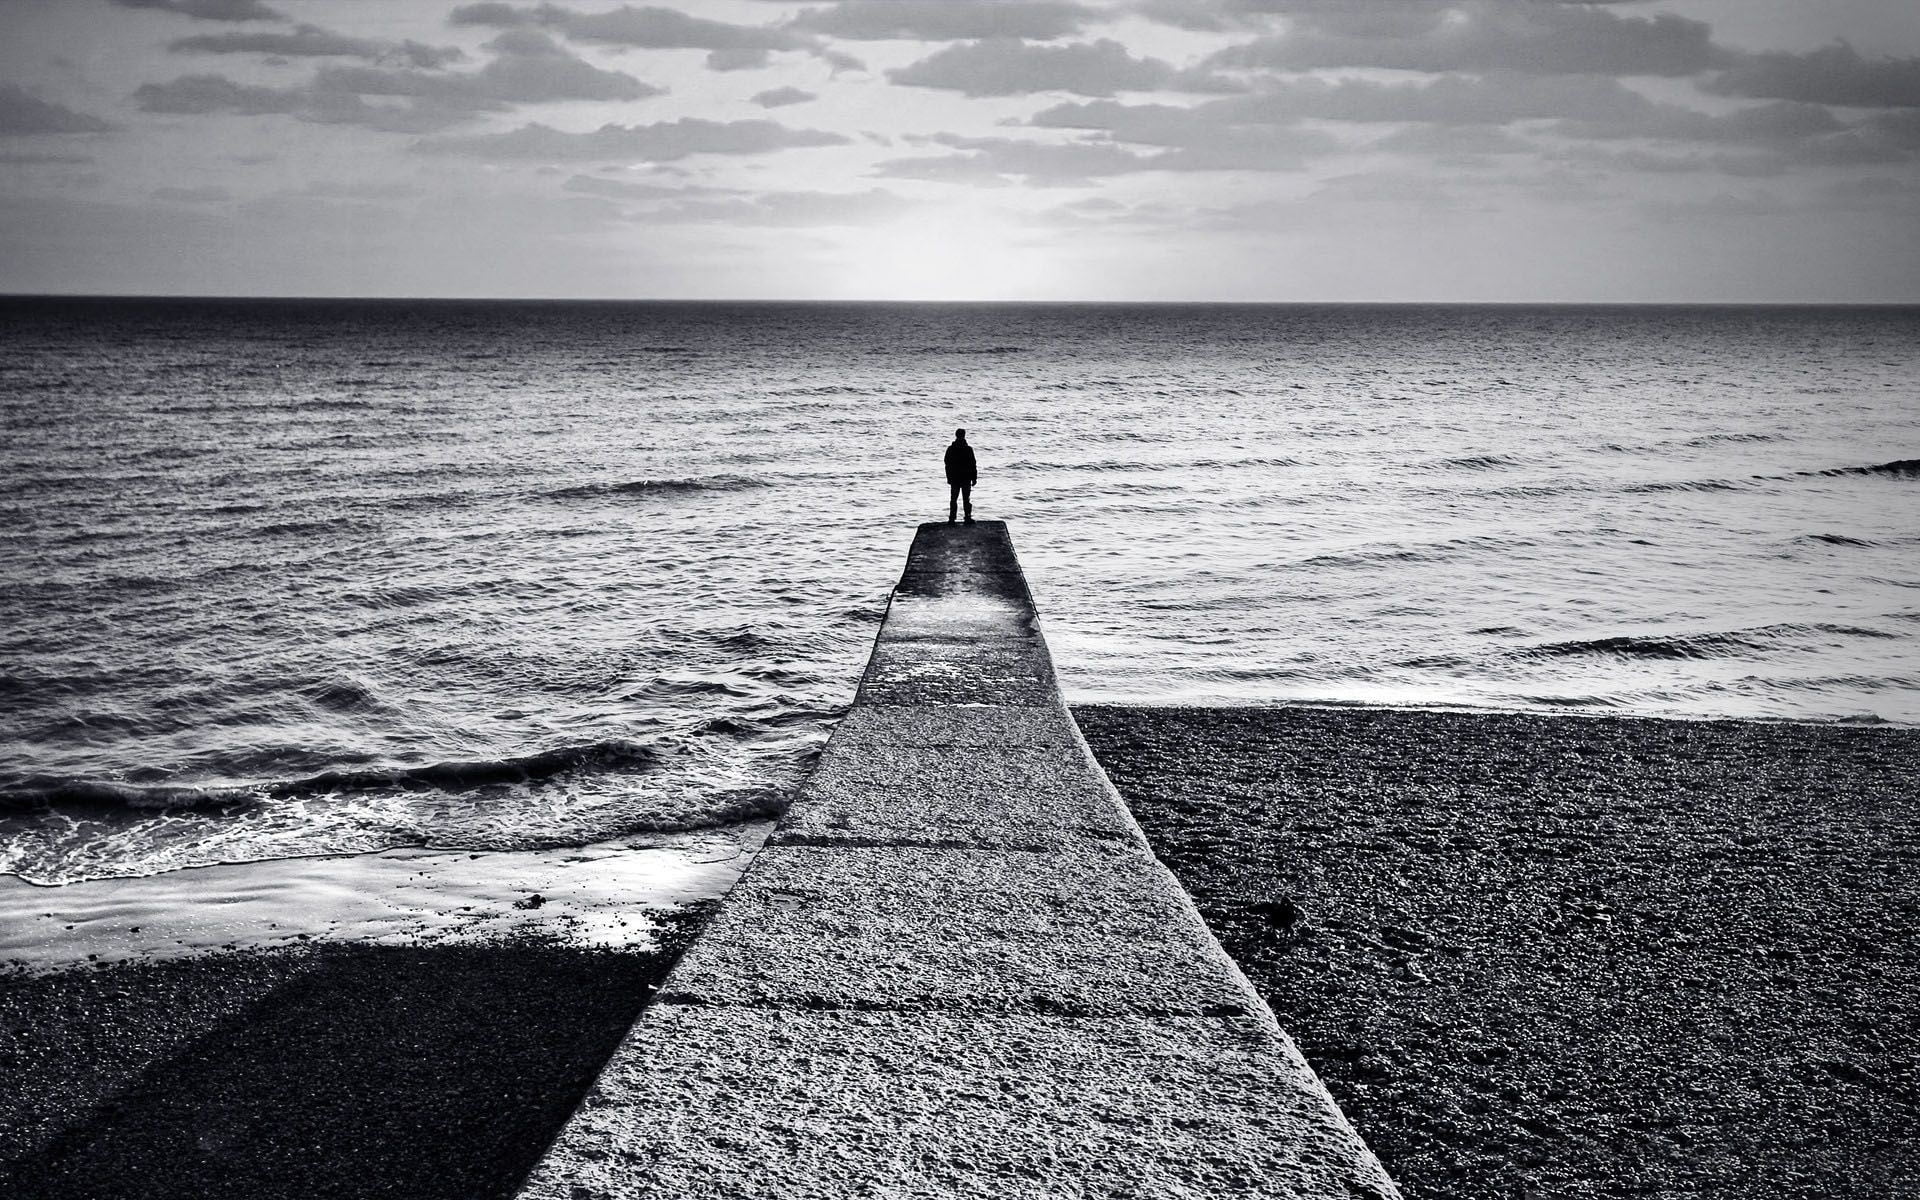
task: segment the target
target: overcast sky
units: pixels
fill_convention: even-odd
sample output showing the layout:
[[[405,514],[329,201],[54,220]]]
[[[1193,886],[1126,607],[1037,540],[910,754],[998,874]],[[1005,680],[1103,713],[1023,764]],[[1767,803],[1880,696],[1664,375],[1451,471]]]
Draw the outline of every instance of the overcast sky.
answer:
[[[1920,300],[1920,4],[1913,0],[1688,0],[1592,3],[1511,0],[683,0],[671,6],[418,0],[0,0],[0,291],[320,295],[1291,300]]]

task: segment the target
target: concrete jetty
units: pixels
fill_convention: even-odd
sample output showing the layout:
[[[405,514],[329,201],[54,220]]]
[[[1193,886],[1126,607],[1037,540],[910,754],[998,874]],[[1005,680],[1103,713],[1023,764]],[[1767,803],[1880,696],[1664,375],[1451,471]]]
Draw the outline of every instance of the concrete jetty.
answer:
[[[1145,840],[1088,750],[1061,698],[1033,605],[1003,522],[920,527],[854,703],[775,834],[645,1011],[520,1194],[528,1200],[607,1200],[611,1198],[1262,1197],[1394,1200],[1397,1190]]]

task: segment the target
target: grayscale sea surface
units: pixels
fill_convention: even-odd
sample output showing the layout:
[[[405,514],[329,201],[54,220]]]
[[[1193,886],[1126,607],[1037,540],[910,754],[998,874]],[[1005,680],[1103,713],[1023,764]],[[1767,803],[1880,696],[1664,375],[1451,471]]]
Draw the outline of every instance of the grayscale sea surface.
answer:
[[[916,522],[945,517],[940,452],[963,425],[980,458],[979,515],[1010,520],[1070,700],[1202,704],[1320,702],[1822,721],[1920,722],[1920,308],[652,304],[0,299],[0,505],[0,869],[43,883],[398,845],[522,850],[735,823],[766,814],[801,776],[854,686]]]

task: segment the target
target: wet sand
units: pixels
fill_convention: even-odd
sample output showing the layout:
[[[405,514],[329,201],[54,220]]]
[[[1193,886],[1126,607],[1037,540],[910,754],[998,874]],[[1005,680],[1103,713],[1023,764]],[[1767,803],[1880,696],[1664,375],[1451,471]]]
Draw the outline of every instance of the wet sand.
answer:
[[[316,1197],[381,1196],[457,1200],[510,1196],[558,1130],[672,962],[705,906],[691,906],[662,929],[657,949],[595,949],[515,935],[489,944],[408,947],[346,944],[212,954],[0,978],[0,1195],[24,1197]]]
[[[1091,746],[1166,861],[1410,1197],[1740,1196],[1746,1199],[1920,1195],[1920,770],[1920,730],[1303,708],[1255,709],[1077,708]]]

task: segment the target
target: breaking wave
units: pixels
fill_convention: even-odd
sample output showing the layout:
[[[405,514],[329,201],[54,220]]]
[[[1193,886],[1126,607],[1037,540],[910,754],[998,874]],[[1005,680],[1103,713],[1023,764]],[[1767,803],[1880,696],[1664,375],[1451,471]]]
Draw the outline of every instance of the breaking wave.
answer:
[[[612,496],[669,496],[710,492],[734,492],[769,486],[769,481],[757,477],[736,475],[638,480],[619,483],[582,485],[558,489],[548,493],[552,498],[567,499],[598,498]]]
[[[1757,480],[1704,479],[1700,480],[1656,481],[1626,485],[1622,490],[1629,493],[1691,492],[1707,492],[1740,490],[1754,486]]]
[[[291,780],[272,781],[256,785],[140,785],[100,779],[30,777],[17,787],[0,790],[0,811],[21,811],[44,808],[77,808],[145,810],[226,810],[276,799],[380,790],[457,792],[498,785],[537,783],[572,773],[641,773],[657,765],[660,755],[652,748],[625,740],[609,739],[579,746],[561,747],[520,756],[445,762],[406,767],[342,768]]]
[[[1467,470],[1496,470],[1520,465],[1525,461],[1521,456],[1509,454],[1495,454],[1489,453],[1460,457],[1441,459],[1429,464],[1434,467]]]
[[[1726,443],[1748,443],[1767,442],[1780,440],[1778,435],[1752,432],[1724,432],[1704,435],[1686,440],[1683,444],[1690,447],[1706,447]]]
[[[1032,347],[1013,345],[967,346],[946,346],[925,345],[916,347],[891,348],[877,347],[865,351],[871,355],[1004,355],[1030,353]]]
[[[1789,475],[1756,475],[1741,479],[1726,478],[1645,482],[1626,485],[1622,490],[1632,493],[1687,491],[1701,492],[1739,490],[1800,478],[1876,477],[1902,479],[1920,479],[1920,459],[1900,459],[1876,464],[1856,465],[1799,471]]]
[[[1877,476],[1908,479],[1920,479],[1920,459],[1901,459],[1876,464],[1839,467],[1820,470],[1799,472],[1804,476],[1832,477],[1855,476]]]
[[[1515,649],[1511,655],[1521,658],[1544,658],[1601,655],[1643,660],[1700,660],[1733,656],[1749,652],[1775,650],[1812,639],[1890,638],[1896,635],[1868,627],[1826,623],[1772,625],[1741,630],[1669,635],[1621,635],[1547,643]]]

